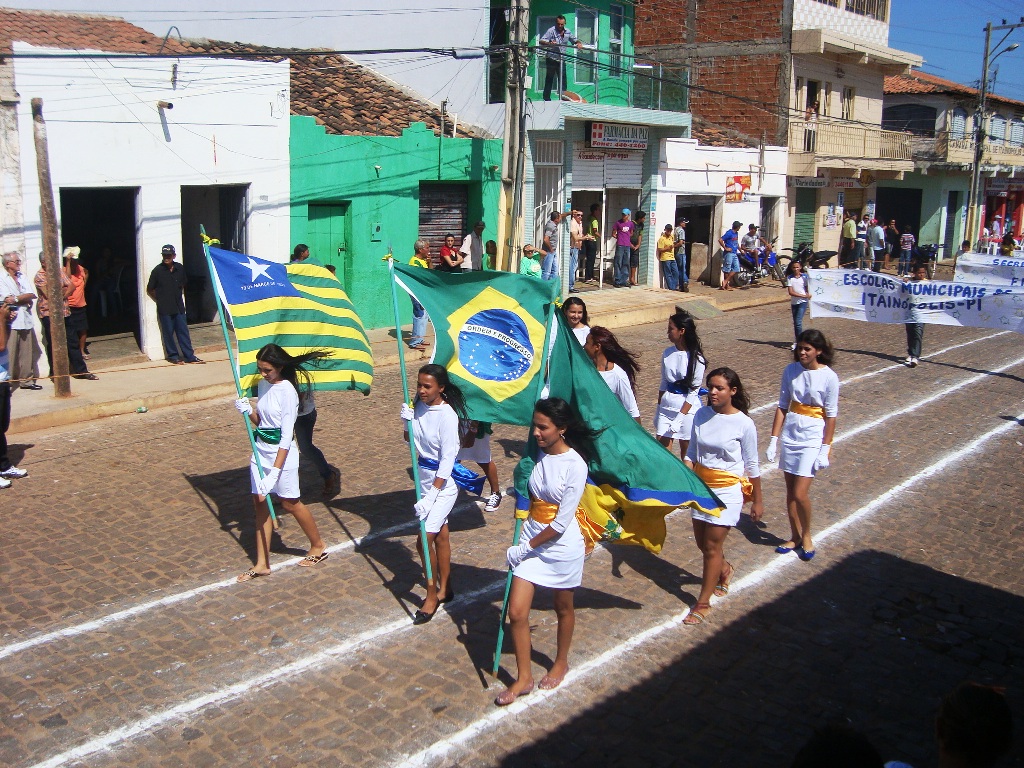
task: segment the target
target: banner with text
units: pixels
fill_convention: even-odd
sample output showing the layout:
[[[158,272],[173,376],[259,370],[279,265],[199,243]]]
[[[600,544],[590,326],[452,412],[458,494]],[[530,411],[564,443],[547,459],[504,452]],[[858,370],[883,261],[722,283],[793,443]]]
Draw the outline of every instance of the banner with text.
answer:
[[[993,328],[1024,333],[1024,288],[935,281],[905,282],[884,274],[859,270],[814,270],[807,270],[811,300],[811,314],[813,318],[833,317],[877,323],[918,323]]]
[[[968,283],[980,285],[1024,287],[1024,254],[1017,254],[1012,257],[979,253],[963,253],[958,257],[954,278],[954,283]]]

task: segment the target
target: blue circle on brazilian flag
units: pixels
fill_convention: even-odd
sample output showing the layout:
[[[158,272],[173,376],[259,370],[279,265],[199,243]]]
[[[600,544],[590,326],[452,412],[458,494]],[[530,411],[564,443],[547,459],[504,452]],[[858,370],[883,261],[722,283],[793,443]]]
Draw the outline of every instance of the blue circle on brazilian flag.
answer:
[[[520,317],[511,311],[500,309],[489,309],[474,314],[466,321],[458,335],[458,359],[467,372],[480,379],[488,381],[514,381],[525,375],[531,367],[534,357],[534,351],[526,325]]]

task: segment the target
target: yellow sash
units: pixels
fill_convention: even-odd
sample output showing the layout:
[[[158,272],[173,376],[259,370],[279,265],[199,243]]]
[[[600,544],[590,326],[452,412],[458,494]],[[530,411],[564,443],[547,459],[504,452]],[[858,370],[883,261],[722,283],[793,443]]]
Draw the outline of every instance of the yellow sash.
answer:
[[[694,468],[695,474],[711,489],[731,487],[736,484],[740,484],[744,503],[748,502],[752,497],[753,485],[749,478],[736,475],[727,471],[708,468],[699,463],[695,463]]]
[[[789,411],[805,416],[820,419],[825,419],[825,412],[823,407],[817,406],[805,405],[794,400],[791,401]]]
[[[587,517],[583,506],[577,506],[576,517],[585,541],[585,553],[589,554],[601,538],[603,529]],[[542,525],[549,525],[555,518],[560,507],[556,504],[547,502],[531,497],[529,516]]]

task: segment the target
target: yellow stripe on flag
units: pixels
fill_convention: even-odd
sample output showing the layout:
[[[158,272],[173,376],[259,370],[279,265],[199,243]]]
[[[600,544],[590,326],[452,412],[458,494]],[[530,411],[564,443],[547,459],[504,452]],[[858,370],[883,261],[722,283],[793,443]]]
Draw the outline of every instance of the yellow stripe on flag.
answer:
[[[257,339],[268,336],[294,335],[334,337],[352,339],[360,342],[365,349],[365,336],[359,329],[326,322],[282,320],[262,324],[247,328],[236,328],[236,337],[239,341]]]
[[[350,320],[361,328],[363,324],[354,310],[331,306],[303,297],[289,297],[278,297],[260,300],[230,307],[232,317],[239,318],[252,316],[270,312],[293,310],[310,311],[310,310],[322,312],[336,318]]]

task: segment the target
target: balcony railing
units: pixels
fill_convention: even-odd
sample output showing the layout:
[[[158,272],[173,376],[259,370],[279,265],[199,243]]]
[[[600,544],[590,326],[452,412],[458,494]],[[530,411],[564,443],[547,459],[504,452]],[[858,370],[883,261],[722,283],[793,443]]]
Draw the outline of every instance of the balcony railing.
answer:
[[[947,132],[941,131],[932,136],[914,136],[912,141],[913,149],[913,159],[918,160],[967,165],[974,164],[975,144],[973,138],[954,138]],[[997,165],[1024,166],[1024,146],[1009,145],[987,141],[984,147],[983,165]]]
[[[552,99],[557,98],[554,92],[561,92],[564,100],[678,112],[686,112],[688,108],[688,92],[685,70],[666,67],[660,63],[624,54],[598,50],[569,48],[565,54],[565,83],[552,89]],[[548,60],[544,51],[534,49],[531,56],[530,73],[533,79],[529,94],[533,100],[543,99]]]
[[[822,120],[815,122],[800,120],[790,121],[789,150],[796,153],[813,153],[819,156],[867,159],[912,160],[912,135],[908,133]]]

